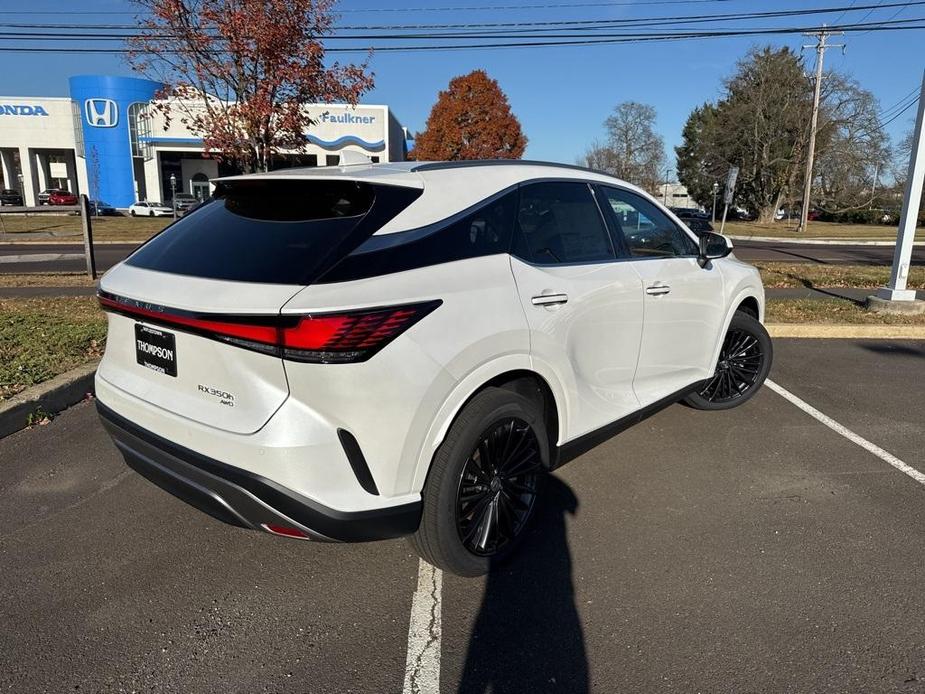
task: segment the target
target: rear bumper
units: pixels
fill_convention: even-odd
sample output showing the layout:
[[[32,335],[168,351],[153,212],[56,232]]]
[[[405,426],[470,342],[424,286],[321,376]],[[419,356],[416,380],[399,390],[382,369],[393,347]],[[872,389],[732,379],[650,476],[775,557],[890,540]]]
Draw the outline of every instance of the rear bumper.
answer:
[[[139,427],[97,400],[97,406],[102,422],[130,467],[175,496],[224,522],[246,528],[261,529],[266,525],[296,528],[319,540],[351,542],[387,539],[411,534],[418,528],[421,512],[421,501],[374,510],[346,512],[329,508],[285,488],[262,476],[218,461],[181,446]]]

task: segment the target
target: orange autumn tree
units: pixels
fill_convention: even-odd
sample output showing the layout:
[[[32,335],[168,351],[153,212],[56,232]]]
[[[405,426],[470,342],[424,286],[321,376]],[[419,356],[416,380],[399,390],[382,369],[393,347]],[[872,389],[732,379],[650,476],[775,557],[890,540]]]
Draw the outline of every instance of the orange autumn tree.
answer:
[[[374,84],[365,64],[343,64],[327,59],[324,40],[334,32],[336,0],[133,0],[140,12],[138,30],[128,39],[129,61],[136,71],[166,85],[154,106],[169,119],[176,116],[193,134],[202,138],[207,156],[238,163],[245,171],[267,171],[279,151],[304,152],[308,130],[316,124],[304,107],[310,103],[347,103],[353,106]]]
[[[519,121],[511,111],[508,99],[495,80],[490,78],[484,70],[477,70],[451,80],[447,90],[441,91],[427,121],[425,131],[417,136],[410,157],[419,160],[519,159],[523,155],[527,142]]]

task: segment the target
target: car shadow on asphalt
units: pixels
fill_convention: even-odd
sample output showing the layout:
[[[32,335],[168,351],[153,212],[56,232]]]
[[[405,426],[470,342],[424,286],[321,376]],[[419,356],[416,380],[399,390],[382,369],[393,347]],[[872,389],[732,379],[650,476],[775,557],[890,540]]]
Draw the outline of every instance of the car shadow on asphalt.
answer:
[[[512,559],[492,567],[489,573],[481,607],[473,628],[458,690],[462,694],[559,691],[580,694],[589,691],[588,665],[582,627],[575,603],[571,558],[567,542],[566,517],[577,513],[578,501],[569,486],[551,474],[546,481],[528,534]]]
[[[909,356],[925,358],[925,347],[918,346],[917,344],[908,344],[892,341],[879,341],[875,342],[866,342],[860,343],[860,347],[866,350],[879,354],[891,356]]]

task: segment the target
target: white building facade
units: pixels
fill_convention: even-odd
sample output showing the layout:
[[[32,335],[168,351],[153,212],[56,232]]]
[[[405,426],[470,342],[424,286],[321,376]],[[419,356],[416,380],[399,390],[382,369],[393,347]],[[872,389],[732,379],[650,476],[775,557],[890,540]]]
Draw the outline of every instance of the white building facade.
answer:
[[[87,75],[71,77],[69,98],[0,97],[0,187],[21,190],[26,205],[36,205],[39,191],[58,187],[124,208],[137,200],[170,201],[174,189],[202,198],[210,193],[209,179],[239,171],[204,154],[203,141],[188,130],[176,111],[169,122],[150,104],[162,84],[137,78]],[[315,123],[306,135],[309,143],[303,152],[282,154],[274,162],[274,167],[337,165],[344,150],[359,152],[374,161],[401,161],[407,157],[406,133],[387,106],[373,105],[314,104],[305,106]]]

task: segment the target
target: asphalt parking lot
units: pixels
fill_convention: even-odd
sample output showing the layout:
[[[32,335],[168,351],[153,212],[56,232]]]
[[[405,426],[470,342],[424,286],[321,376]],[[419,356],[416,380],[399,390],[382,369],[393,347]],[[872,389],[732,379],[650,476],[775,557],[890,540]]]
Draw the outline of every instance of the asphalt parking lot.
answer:
[[[746,406],[726,413],[703,413],[674,405],[557,471],[520,557],[478,580],[447,576],[414,599],[420,566],[403,541],[358,545],[328,545],[283,540],[223,525],[174,499],[128,470],[102,430],[91,404],[75,406],[50,423],[0,440],[0,690],[18,692],[428,692],[438,674],[442,692],[663,692],[925,692],[925,486],[767,388]],[[914,469],[925,470],[925,342],[777,340],[774,383]],[[420,647],[421,606],[425,611],[424,666],[406,683],[410,626],[412,657]]]

